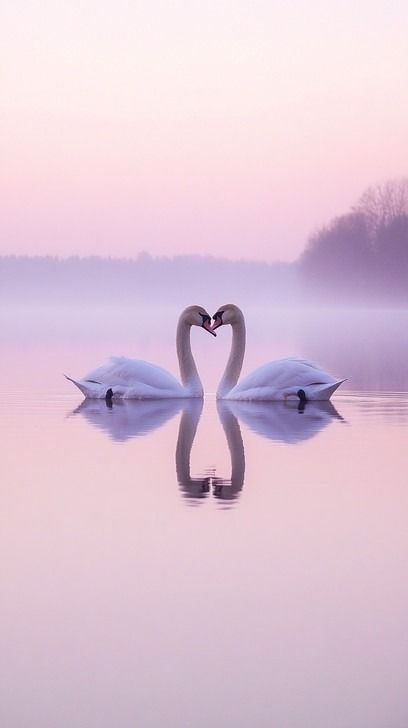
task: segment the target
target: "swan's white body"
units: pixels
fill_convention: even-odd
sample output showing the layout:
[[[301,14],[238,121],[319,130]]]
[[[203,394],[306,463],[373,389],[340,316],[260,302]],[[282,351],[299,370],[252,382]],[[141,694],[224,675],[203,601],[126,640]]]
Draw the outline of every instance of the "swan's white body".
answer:
[[[86,397],[101,399],[105,398],[107,389],[111,388],[115,397],[119,397],[135,399],[149,399],[183,397],[188,396],[184,388],[171,373],[160,367],[146,361],[114,356],[106,363],[89,372],[85,377],[78,380],[66,377],[79,388]],[[197,396],[201,396],[197,389]]]
[[[231,324],[233,333],[231,350],[227,365],[217,391],[217,398],[232,400],[277,401],[292,398],[299,400],[299,390],[303,390],[305,400],[329,400],[333,393],[344,380],[339,380],[308,361],[294,358],[288,358],[266,363],[249,374],[238,382],[242,367],[245,350],[245,321],[241,310],[232,304],[222,307],[221,324],[217,324],[217,318],[212,330],[223,324]]]
[[[203,326],[209,330],[204,324],[202,319],[204,311],[208,319],[210,318],[202,307],[192,306],[184,310],[180,316],[177,328],[176,345],[180,371],[181,383],[168,371],[157,365],[141,360],[131,359],[124,357],[111,357],[108,362],[91,371],[84,377],[77,380],[67,376],[80,390],[86,398],[104,399],[108,390],[112,390],[112,397],[117,398],[143,399],[181,398],[190,397],[203,397],[203,389],[191,350],[190,333],[192,325]]]
[[[343,380],[337,380],[321,369],[307,361],[293,358],[286,358],[264,364],[246,376],[225,395],[225,399],[236,400],[253,400],[257,401],[274,400],[284,400],[292,397],[298,399],[297,393],[301,388],[305,393],[306,400],[328,400]]]

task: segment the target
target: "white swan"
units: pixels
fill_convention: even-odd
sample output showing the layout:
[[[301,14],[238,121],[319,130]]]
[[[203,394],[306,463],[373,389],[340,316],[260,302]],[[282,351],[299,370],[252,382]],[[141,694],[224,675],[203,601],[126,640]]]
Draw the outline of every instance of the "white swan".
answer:
[[[88,373],[85,377],[78,380],[65,376],[79,388],[85,397],[110,400],[117,397],[137,399],[151,399],[197,397],[203,397],[203,389],[191,350],[190,337],[191,326],[199,326],[212,333],[211,326],[211,318],[202,306],[190,306],[181,313],[177,326],[176,341],[177,354],[179,363],[181,383],[170,373],[157,365],[141,360],[131,359],[124,357],[113,357],[106,363]]]
[[[230,355],[223,375],[217,390],[217,398],[236,400],[284,400],[290,397],[296,398],[302,402],[310,400],[328,400],[337,388],[344,380],[339,380],[307,361],[294,358],[290,358],[269,362],[258,368],[237,383],[241,372],[245,350],[245,343],[246,337],[244,316],[241,310],[233,304],[228,304],[219,308],[217,312],[213,317],[214,321],[212,328],[213,332],[222,325],[232,325],[232,343]]]

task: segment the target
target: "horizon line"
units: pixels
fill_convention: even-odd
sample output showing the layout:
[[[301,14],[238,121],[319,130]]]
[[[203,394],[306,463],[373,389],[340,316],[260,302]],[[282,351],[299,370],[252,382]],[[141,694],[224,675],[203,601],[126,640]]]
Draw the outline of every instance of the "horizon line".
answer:
[[[17,260],[47,260],[51,259],[60,262],[65,262],[71,260],[85,261],[96,260],[106,261],[138,263],[149,260],[153,262],[168,261],[176,261],[182,259],[186,259],[209,260],[237,264],[251,264],[271,266],[272,265],[281,265],[290,266],[298,263],[299,258],[292,261],[277,259],[269,261],[250,258],[232,258],[224,256],[219,256],[209,253],[189,253],[170,255],[153,255],[146,251],[142,251],[135,256],[122,256],[90,254],[85,255],[75,254],[66,255],[44,254],[30,254],[0,253],[0,259],[13,258]]]

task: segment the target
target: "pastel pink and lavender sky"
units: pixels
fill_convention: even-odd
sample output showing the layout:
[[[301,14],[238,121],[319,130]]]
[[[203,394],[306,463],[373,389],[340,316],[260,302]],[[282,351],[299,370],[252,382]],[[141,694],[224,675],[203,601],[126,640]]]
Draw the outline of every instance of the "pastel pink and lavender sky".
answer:
[[[218,0],[139,0],[15,0],[3,7],[1,23],[1,120],[2,156],[0,190],[1,253],[27,254],[135,256],[144,249],[154,255],[196,253],[269,260],[297,258],[312,230],[353,204],[368,185],[408,173],[408,55],[407,51],[408,3],[369,0],[336,2],[295,0]]]

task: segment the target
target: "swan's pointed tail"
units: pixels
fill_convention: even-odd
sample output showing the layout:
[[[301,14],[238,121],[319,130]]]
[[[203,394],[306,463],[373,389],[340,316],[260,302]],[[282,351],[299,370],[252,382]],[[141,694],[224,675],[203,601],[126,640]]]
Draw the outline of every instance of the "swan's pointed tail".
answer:
[[[97,382],[86,381],[86,382],[82,380],[80,381],[74,379],[65,374],[64,373],[65,378],[73,383],[82,393],[84,397],[97,398],[103,397],[103,392],[101,395],[101,384]]]
[[[346,381],[346,379],[342,379],[329,384],[323,384],[318,387],[314,388],[313,394],[309,399],[324,401],[330,399],[332,395],[337,389],[340,385]]]

